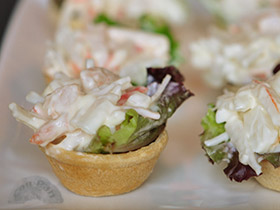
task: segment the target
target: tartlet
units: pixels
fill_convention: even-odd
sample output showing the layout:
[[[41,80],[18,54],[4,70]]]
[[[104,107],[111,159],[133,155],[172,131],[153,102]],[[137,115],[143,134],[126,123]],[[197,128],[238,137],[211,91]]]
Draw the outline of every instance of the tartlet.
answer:
[[[280,75],[280,71],[267,80],[263,81],[255,80],[251,83],[240,88],[234,91],[227,91],[222,95],[218,97],[216,104],[210,104],[206,115],[202,120],[202,124],[204,131],[201,135],[201,142],[202,146],[205,151],[207,156],[212,163],[218,163],[225,162],[227,165],[224,171],[230,180],[241,182],[250,178],[254,178],[265,187],[273,190],[280,191],[280,180],[279,176],[280,168],[280,145],[279,141],[280,125],[280,91],[279,87]]]
[[[68,151],[61,148],[57,149],[52,144],[48,145],[47,150],[43,147],[40,148],[45,154],[56,175],[64,186],[71,191],[77,194],[88,196],[104,196],[121,194],[132,191],[142,185],[152,172],[155,165],[168,140],[167,132],[163,131],[160,135],[153,143],[137,150],[119,154],[90,154],[72,151]]]
[[[73,79],[61,74],[56,75],[55,79],[47,87],[42,95],[32,92],[27,96],[27,100],[35,105],[28,111],[14,103],[8,105],[14,117],[34,130],[34,135],[29,139],[30,143],[38,145],[45,154],[55,173],[65,187],[78,194],[89,196],[101,196],[121,194],[133,190],[141,185],[150,175],[159,156],[167,143],[167,133],[165,129],[167,120],[186,99],[193,95],[190,91],[185,89],[183,82],[183,77],[175,67],[155,68],[148,68],[147,86],[133,86],[129,77],[120,77],[105,69],[91,67],[82,71],[79,78]],[[87,66],[93,63],[87,61]]]

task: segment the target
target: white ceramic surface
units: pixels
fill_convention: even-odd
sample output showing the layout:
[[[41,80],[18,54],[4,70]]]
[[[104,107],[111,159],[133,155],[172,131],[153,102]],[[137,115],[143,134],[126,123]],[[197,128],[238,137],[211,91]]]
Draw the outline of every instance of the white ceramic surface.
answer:
[[[214,100],[217,93],[204,86],[198,74],[193,71],[187,64],[181,69],[186,77],[186,86],[194,92],[195,96],[185,102],[182,106],[168,122],[169,142],[166,149],[162,154],[151,176],[139,189],[127,194],[110,197],[94,198],[75,195],[64,188],[57,179],[43,154],[36,146],[29,144],[28,140],[32,134],[31,130],[15,121],[8,109],[8,103],[15,102],[26,107],[25,96],[30,90],[42,91],[45,85],[44,79],[41,72],[46,43],[52,36],[54,30],[52,22],[47,17],[47,0],[23,0],[18,6],[5,37],[0,59],[0,94],[1,98],[0,111],[0,209],[132,209],[280,209],[279,193],[264,189],[253,180],[239,184],[229,181],[223,173],[221,166],[214,166],[209,163],[200,146],[199,135],[202,131],[200,121],[207,108],[206,104]],[[189,23],[178,35],[183,43],[184,54],[187,58],[187,43],[203,31],[203,26],[198,25],[202,22],[198,21]],[[43,199],[49,196],[37,191],[49,192],[50,186],[55,186],[61,194],[62,199],[55,200],[60,203],[53,203]],[[37,177],[47,184],[47,180],[53,185],[38,189],[29,180],[37,181]]]

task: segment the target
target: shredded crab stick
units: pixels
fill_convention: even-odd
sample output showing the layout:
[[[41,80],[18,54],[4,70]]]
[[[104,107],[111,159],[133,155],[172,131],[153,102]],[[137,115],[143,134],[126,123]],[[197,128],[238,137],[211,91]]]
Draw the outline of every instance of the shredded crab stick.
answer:
[[[168,84],[171,79],[171,76],[169,75],[167,75],[163,80],[156,92],[152,97],[152,102],[155,102],[157,99],[158,101],[158,99]]]
[[[147,89],[148,90],[146,87],[140,86],[139,87],[135,87],[125,90],[127,91],[123,94],[118,102],[118,105],[122,105],[125,104],[130,96],[137,91],[141,93],[147,93]]]
[[[46,123],[46,120],[42,119],[41,119],[34,114],[35,113],[29,112],[25,110],[21,107],[14,103],[13,103],[9,105],[9,107],[12,112],[14,117],[19,121],[25,124],[31,128],[35,130],[39,128]]]
[[[42,96],[32,91],[28,96],[28,100],[35,103],[30,112],[13,103],[8,106],[17,120],[24,123],[35,130],[35,134],[31,137],[30,142],[41,146],[45,146],[54,141],[63,137],[62,141],[55,146],[66,148],[64,149],[82,151],[96,134],[97,130],[103,125],[108,126],[113,132],[125,119],[125,114],[128,109],[134,109],[138,114],[151,119],[160,119],[160,114],[150,109],[154,101],[163,92],[166,87],[166,83],[170,80],[170,75],[166,76],[154,95],[149,96],[146,87],[133,87],[131,83],[131,79],[128,77],[121,78],[107,70],[100,68],[93,68],[94,64],[93,60],[87,60],[86,66],[89,69],[81,71],[79,79],[72,79],[60,73],[49,85]]]

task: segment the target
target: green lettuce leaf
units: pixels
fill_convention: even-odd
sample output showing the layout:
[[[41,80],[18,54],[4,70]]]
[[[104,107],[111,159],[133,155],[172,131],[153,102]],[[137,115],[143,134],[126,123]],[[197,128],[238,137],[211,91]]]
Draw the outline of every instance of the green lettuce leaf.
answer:
[[[141,29],[145,31],[151,32],[159,34],[166,36],[169,41],[170,45],[170,59],[169,64],[172,65],[177,66],[181,63],[183,62],[183,57],[182,57],[180,52],[179,45],[178,41],[176,41],[172,34],[171,30],[167,24],[163,21],[150,15],[144,15],[139,19],[140,27]]]
[[[268,161],[276,168],[280,167],[280,153],[266,153],[268,154],[263,154],[261,155],[264,159]]]
[[[130,138],[135,131],[139,123],[138,120],[139,116],[137,112],[135,110],[131,109],[126,112],[125,120],[120,124],[120,128],[116,131],[112,133],[109,127],[105,125],[104,125],[99,128],[95,137],[89,146],[86,150],[87,152],[98,153],[102,153],[113,152],[116,148],[120,147],[129,143],[132,139]]]
[[[224,123],[218,124],[216,121],[216,112],[215,107],[213,104],[209,104],[208,106],[208,110],[206,116],[203,117],[201,123],[204,130],[203,134],[201,137],[201,138],[204,142],[205,140],[213,138],[225,132]]]
[[[120,153],[135,150],[149,144],[150,143],[155,140],[164,129],[165,127],[166,116],[162,116],[160,120],[153,120],[149,118],[145,118],[139,115],[135,110],[131,109],[126,112],[126,119],[120,124],[120,129],[113,133],[112,134],[110,128],[105,125],[101,126],[98,130],[97,133],[91,143],[85,151],[91,153]]]
[[[106,14],[102,13],[100,14],[94,19],[94,23],[104,23],[110,26],[121,26],[122,24],[113,20],[114,19],[109,18]]]
[[[224,143],[217,145],[209,147],[204,144],[205,141],[213,138],[225,132],[225,128],[224,127],[225,123],[220,123],[219,125],[216,121],[216,112],[215,107],[213,104],[209,104],[208,107],[208,111],[205,117],[203,118],[201,123],[204,130],[204,131],[201,136],[201,144],[207,155],[213,162],[218,163],[222,161],[223,159],[227,157],[227,155],[224,151],[224,149],[226,145],[226,143]]]

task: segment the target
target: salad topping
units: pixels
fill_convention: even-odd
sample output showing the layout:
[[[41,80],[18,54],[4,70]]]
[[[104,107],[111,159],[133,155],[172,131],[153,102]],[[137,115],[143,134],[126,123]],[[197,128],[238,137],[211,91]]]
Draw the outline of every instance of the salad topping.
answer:
[[[66,0],[62,6],[60,21],[59,25],[64,26],[69,25],[75,28],[81,28],[91,23],[94,18],[100,14],[103,13],[107,15],[111,18],[117,20],[122,19],[122,20],[126,19],[130,22],[140,17],[145,14],[152,15],[161,18],[170,23],[175,24],[181,24],[185,22],[187,18],[187,14],[186,2],[179,0],[160,0],[162,1],[154,0],[113,0],[115,1],[107,0],[98,1],[94,0]]]
[[[260,12],[270,8],[275,8],[280,7],[279,1],[275,0],[245,0],[247,1],[239,0],[200,0],[200,1],[214,17],[219,25],[223,26],[227,24],[234,23],[241,21],[250,14],[251,15],[257,12]]]
[[[31,137],[30,142],[45,147],[51,142],[57,146],[69,150],[73,150],[85,152],[104,153],[125,152],[137,149],[148,144],[155,139],[161,133],[165,126],[167,118],[169,118],[183,101],[193,94],[184,88],[182,75],[173,67],[169,67],[161,69],[148,69],[149,79],[146,86],[133,86],[130,77],[120,77],[105,69],[92,67],[92,60],[88,60],[87,65],[88,69],[81,71],[79,79],[72,79],[62,73],[56,74],[54,79],[45,90],[42,96],[34,92],[28,93],[27,100],[32,103],[35,103],[30,112],[13,103],[9,106],[15,118],[35,130],[35,134]],[[161,72],[160,78],[157,78],[157,72]]]
[[[210,106],[207,114],[202,123],[205,130],[201,138],[203,147],[211,160],[217,163],[224,161],[231,163],[237,157],[241,164],[249,166],[255,173],[255,175],[259,175],[263,172],[259,163],[264,159],[268,160],[275,166],[279,166],[279,161],[280,147],[279,141],[280,117],[279,106],[280,108],[280,90],[279,86],[280,78],[280,73],[277,74],[265,82],[255,81],[241,88],[235,92],[228,91],[217,99],[216,106]]]
[[[72,30],[71,28],[63,27],[57,31],[55,43],[50,45],[45,57],[45,74],[49,77],[53,78],[56,72],[62,72],[68,76],[73,78],[78,77],[82,69],[84,69],[84,60],[89,58],[94,60],[94,66],[103,67],[118,74],[122,77],[129,76],[132,78],[132,82],[141,85],[145,85],[147,74],[146,67],[155,66],[165,66],[169,59],[169,44],[167,39],[163,36],[144,32],[137,30],[113,27],[108,27],[104,25],[90,25],[83,30]]]
[[[223,30],[216,28],[211,29],[209,38],[204,38],[194,42],[190,46],[192,65],[199,70],[203,71],[203,75],[206,81],[213,87],[222,87],[227,84],[240,85],[248,84],[250,82],[255,79],[264,80],[272,76],[272,69],[279,63],[280,55],[280,35],[279,37],[280,28],[276,27],[280,21],[280,16],[274,13],[272,14],[267,14],[255,19],[253,23],[249,21],[239,25],[230,25],[227,29]]]

